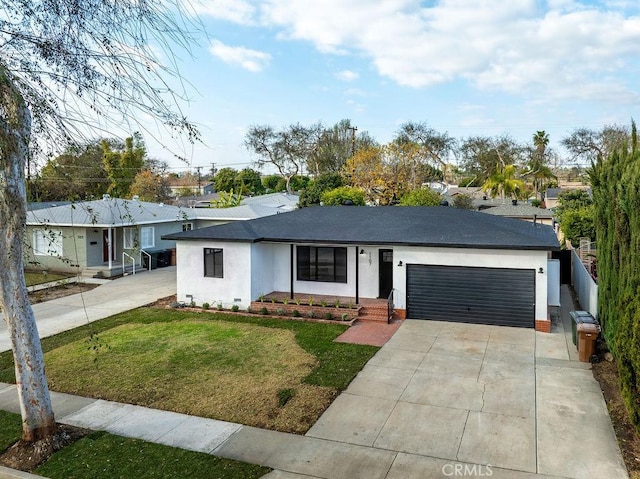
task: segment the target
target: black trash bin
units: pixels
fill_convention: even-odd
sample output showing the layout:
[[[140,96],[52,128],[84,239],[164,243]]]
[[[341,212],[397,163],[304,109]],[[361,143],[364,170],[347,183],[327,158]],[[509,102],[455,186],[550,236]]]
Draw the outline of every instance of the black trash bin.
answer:
[[[577,326],[579,323],[598,324],[598,322],[589,312],[585,311],[572,311],[568,314],[570,314],[571,320],[572,336],[573,344],[577,346]]]
[[[143,254],[142,258],[143,266],[145,269],[149,269],[149,262],[151,263],[151,267],[150,269],[157,269],[158,267],[158,255],[159,251],[145,251],[149,254]]]
[[[171,251],[169,250],[161,250],[157,252],[157,266],[158,268],[165,267],[169,266],[171,262]]]

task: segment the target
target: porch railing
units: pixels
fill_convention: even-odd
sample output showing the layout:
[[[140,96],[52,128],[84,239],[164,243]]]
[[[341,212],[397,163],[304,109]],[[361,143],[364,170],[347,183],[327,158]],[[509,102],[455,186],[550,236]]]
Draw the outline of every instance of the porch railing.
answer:
[[[151,254],[141,249],[140,252],[140,260],[141,264],[144,264],[143,259],[143,254],[147,256],[148,258],[148,270],[151,271],[152,269],[152,259]]]
[[[136,271],[136,267],[135,258],[123,251],[122,256],[122,263],[123,269],[122,273],[125,274],[126,265],[126,261],[127,257],[131,261],[132,265],[132,275],[133,273],[135,276]]]
[[[387,323],[390,323],[391,320],[394,312],[394,308],[393,297],[394,290],[392,289],[387,299]]]

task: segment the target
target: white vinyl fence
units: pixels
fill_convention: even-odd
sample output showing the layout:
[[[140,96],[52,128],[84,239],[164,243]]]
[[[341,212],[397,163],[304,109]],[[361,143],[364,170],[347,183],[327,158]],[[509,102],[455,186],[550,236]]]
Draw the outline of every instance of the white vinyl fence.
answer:
[[[583,310],[587,311],[597,318],[598,294],[598,285],[591,276],[582,262],[575,249],[572,252],[572,284],[577,295],[580,306]]]

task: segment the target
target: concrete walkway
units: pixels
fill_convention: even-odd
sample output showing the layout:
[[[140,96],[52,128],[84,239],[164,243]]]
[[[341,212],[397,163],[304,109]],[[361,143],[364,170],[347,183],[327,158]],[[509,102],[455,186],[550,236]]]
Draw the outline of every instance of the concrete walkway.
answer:
[[[33,305],[34,312],[40,337],[47,337],[112,315],[130,310],[153,302],[160,298],[176,294],[176,266],[148,271],[143,271],[114,280],[110,280],[89,291],[72,295]],[[10,350],[11,344],[6,325],[3,320],[0,324],[0,352]]]
[[[56,393],[51,394],[58,421],[272,467],[276,470],[266,476],[270,479],[321,478],[403,479],[442,478],[455,476],[509,478],[557,477],[574,478],[628,478],[600,389],[588,365],[574,360],[567,313],[573,308],[567,287],[562,289],[562,306],[550,335],[526,329],[406,320],[388,343],[375,356],[304,437],[129,405]],[[0,409],[18,412],[16,386],[0,384]]]

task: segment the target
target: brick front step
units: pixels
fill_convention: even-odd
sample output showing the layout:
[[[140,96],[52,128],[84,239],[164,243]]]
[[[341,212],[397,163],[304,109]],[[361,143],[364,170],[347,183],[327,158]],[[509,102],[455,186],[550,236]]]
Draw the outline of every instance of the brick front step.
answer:
[[[383,323],[387,323],[388,321],[386,317],[386,313],[385,312],[385,316],[381,317],[382,316],[362,315],[358,316],[356,319],[357,322],[370,322]]]

